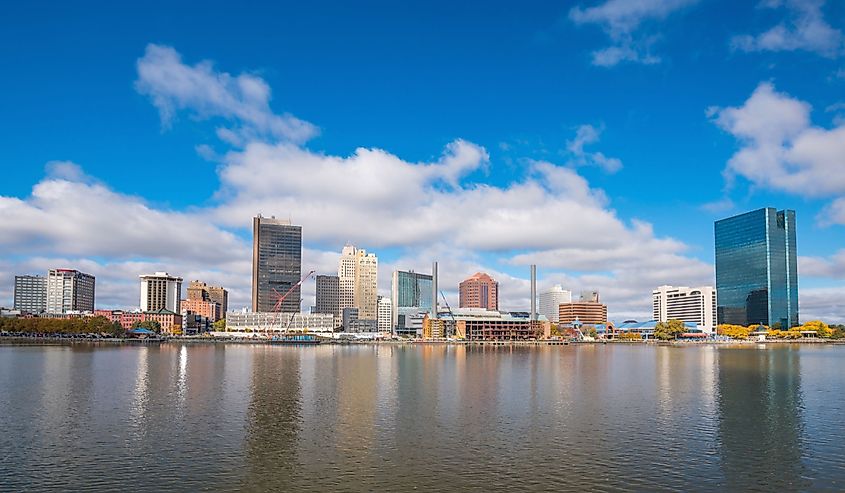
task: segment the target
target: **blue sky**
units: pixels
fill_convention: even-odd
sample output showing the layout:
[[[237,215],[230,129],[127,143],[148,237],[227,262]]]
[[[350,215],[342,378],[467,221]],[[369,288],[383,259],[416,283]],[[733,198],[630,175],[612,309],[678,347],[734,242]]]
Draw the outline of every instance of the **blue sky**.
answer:
[[[527,263],[538,262],[543,285],[562,283],[574,290],[599,288],[614,317],[647,317],[651,289],[659,284],[712,284],[712,220],[762,206],[796,209],[798,217],[802,313],[845,322],[845,36],[845,3],[829,1],[610,0],[598,2],[492,2],[484,6],[396,2],[287,4],[173,3],[62,5],[32,1],[7,7],[0,24],[0,93],[3,177],[0,198],[4,236],[0,241],[0,305],[11,305],[11,276],[61,265],[86,269],[98,276],[98,299],[103,306],[137,306],[137,275],[153,268],[228,285],[237,304],[249,301],[249,217],[256,212],[290,217],[305,228],[306,263],[330,273],[345,241],[378,253],[385,293],[391,268],[424,268],[437,256],[451,284],[483,268],[502,281],[505,308],[527,305]]]

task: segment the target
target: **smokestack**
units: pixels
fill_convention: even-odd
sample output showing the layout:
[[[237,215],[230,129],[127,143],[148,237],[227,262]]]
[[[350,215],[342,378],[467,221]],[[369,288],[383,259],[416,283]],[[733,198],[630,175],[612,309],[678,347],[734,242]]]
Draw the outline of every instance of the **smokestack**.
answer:
[[[431,319],[438,319],[438,312],[437,308],[438,304],[438,262],[434,261],[432,265],[432,310]]]
[[[536,299],[537,295],[536,290],[536,265],[532,264],[530,267],[531,285],[531,307],[530,320],[534,321],[538,319],[536,312]]]

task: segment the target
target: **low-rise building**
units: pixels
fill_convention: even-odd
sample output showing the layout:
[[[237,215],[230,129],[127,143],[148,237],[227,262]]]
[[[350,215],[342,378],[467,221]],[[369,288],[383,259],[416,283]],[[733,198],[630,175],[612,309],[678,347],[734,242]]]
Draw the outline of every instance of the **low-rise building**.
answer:
[[[181,313],[190,312],[209,319],[213,322],[222,319],[221,305],[215,301],[192,298],[181,300]]]
[[[226,314],[226,330],[230,332],[313,332],[317,333],[334,331],[334,318],[332,314],[307,313],[287,313],[271,312],[231,311]]]
[[[559,307],[559,319],[558,323],[562,325],[571,325],[577,321],[586,325],[603,325],[607,324],[607,306],[601,303],[592,301],[578,301],[580,302],[562,303]]]
[[[538,320],[532,321],[529,312],[502,312],[489,310],[482,308],[461,308],[448,313],[443,313],[436,319],[427,315],[423,322],[423,336],[432,338],[453,336],[470,341],[513,341],[542,339],[550,336],[550,322],[543,315],[539,316]]]

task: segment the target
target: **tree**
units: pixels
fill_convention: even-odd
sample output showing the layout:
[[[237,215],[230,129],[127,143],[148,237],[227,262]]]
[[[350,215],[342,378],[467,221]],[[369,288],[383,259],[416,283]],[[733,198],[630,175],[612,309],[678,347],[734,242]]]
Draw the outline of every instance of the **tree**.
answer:
[[[726,336],[734,339],[743,340],[747,338],[752,331],[752,329],[738,325],[722,324],[717,327],[717,333],[720,335]]]
[[[683,321],[675,319],[671,319],[666,322],[660,322],[656,324],[654,332],[654,337],[663,340],[677,339],[677,337],[685,332],[685,325]]]
[[[161,325],[158,321],[152,320],[147,320],[142,322],[138,321],[132,324],[132,329],[138,328],[142,328],[150,330],[157,333],[161,333]]]
[[[223,332],[221,331],[226,331],[226,320],[224,319],[220,319],[212,324],[213,330]]]
[[[594,339],[598,337],[597,331],[595,327],[591,327],[588,332],[588,335]]]
[[[819,337],[825,338],[829,338],[833,332],[827,324],[819,320],[816,320],[807,322],[802,326],[798,328],[798,330],[811,331],[815,331]]]

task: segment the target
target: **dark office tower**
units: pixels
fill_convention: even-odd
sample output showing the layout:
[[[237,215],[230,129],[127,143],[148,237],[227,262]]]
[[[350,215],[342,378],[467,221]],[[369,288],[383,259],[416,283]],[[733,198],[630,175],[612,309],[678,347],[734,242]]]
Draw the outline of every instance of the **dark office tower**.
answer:
[[[34,314],[45,312],[47,305],[47,278],[43,276],[33,275],[23,275],[19,276],[15,276],[14,293],[14,309]]]
[[[718,323],[743,325],[760,324],[786,329],[799,325],[798,306],[798,282],[796,248],[795,212],[791,210],[777,211],[773,208],[765,208],[715,222],[715,242],[717,313]]]
[[[252,312],[265,312],[272,311],[278,299],[299,282],[301,277],[301,226],[291,225],[289,221],[275,219],[275,217],[266,218],[259,215],[253,219],[253,261],[252,284]],[[300,312],[301,289],[298,285],[287,296],[279,309],[283,312]]]
[[[341,319],[340,300],[339,277],[335,275],[316,275],[316,300],[314,313],[329,314],[334,315],[336,323]]]

